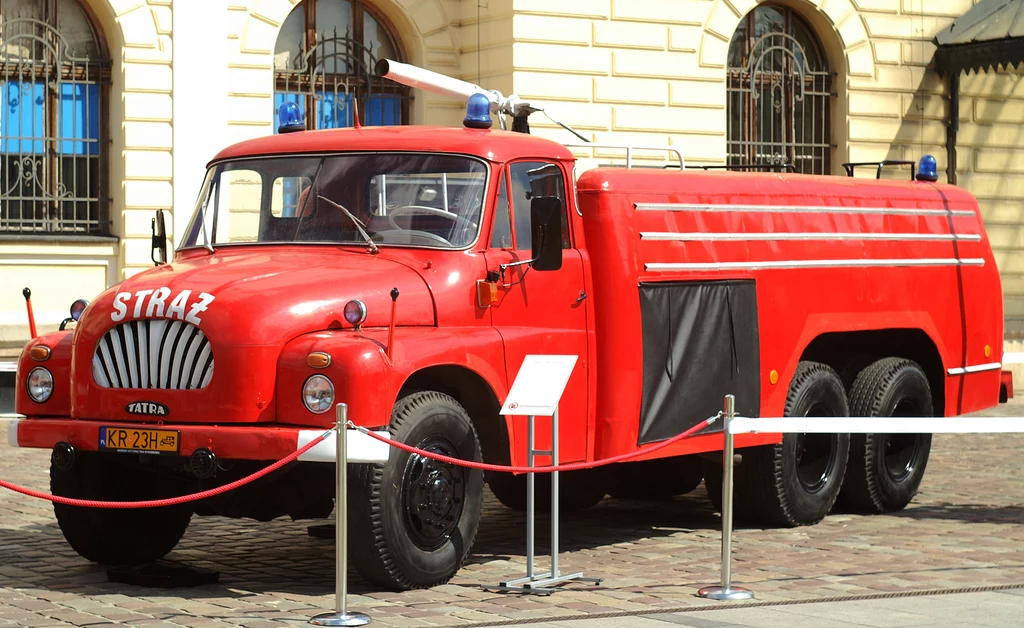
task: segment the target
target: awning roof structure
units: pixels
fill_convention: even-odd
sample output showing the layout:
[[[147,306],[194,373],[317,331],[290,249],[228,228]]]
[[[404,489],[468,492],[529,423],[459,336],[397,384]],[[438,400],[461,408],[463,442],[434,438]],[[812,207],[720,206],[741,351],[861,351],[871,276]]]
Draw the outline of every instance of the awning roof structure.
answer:
[[[941,73],[977,72],[983,72],[993,69],[1015,68],[1024,61],[1024,0],[982,0],[948,27],[937,34],[935,41],[938,48],[935,57],[936,67]]]

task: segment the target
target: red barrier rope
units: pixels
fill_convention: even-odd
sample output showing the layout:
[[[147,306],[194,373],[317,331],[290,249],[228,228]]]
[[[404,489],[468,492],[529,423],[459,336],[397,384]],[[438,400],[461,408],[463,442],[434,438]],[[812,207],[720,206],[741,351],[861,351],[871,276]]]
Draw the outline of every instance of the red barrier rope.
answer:
[[[224,493],[254,481],[272,472],[293,461],[334,432],[329,430],[311,441],[293,453],[282,459],[250,475],[220,487],[188,495],[164,499],[133,502],[85,500],[63,497],[19,486],[0,479],[0,487],[28,496],[46,500],[63,505],[113,509],[137,509],[178,505],[211,497]]]
[[[704,420],[680,434],[658,444],[631,452],[596,461],[575,463],[562,465],[538,467],[520,466],[507,466],[469,461],[419,449],[409,445],[380,436],[364,427],[354,425],[350,420],[347,427],[353,428],[377,440],[404,451],[443,462],[469,468],[488,471],[522,473],[536,473],[570,471],[588,469],[637,458],[669,446],[674,443],[689,437],[716,421],[722,415],[720,413]]]
[[[329,430],[286,457],[250,475],[225,485],[197,493],[171,498],[133,502],[88,500],[63,497],[30,489],[0,479],[0,487],[28,496],[70,506],[115,509],[138,509],[178,505],[216,496],[252,482],[272,472],[293,461],[332,434],[334,430]],[[363,427],[354,425],[350,420],[347,425],[377,440],[407,452],[451,464],[476,469],[501,472],[538,473],[588,469],[637,458],[669,446],[691,436],[713,423],[720,417],[721,413],[702,421],[678,435],[649,447],[597,461],[542,467],[508,466],[474,462],[422,450],[412,446],[382,437]]]

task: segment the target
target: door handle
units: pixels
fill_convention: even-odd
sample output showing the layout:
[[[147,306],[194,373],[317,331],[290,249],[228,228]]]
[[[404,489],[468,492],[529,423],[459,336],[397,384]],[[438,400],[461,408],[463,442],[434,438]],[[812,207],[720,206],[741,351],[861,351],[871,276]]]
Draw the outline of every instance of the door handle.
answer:
[[[581,289],[579,296],[575,301],[575,304],[579,304],[584,300],[586,299],[588,295],[583,291]]]

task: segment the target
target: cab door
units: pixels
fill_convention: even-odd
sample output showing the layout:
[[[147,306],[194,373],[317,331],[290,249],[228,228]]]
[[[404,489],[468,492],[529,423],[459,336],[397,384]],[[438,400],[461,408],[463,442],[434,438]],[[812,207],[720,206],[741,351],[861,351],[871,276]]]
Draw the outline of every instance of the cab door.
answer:
[[[498,273],[498,300],[490,306],[492,324],[503,338],[508,386],[512,385],[526,354],[554,354],[577,355],[578,360],[559,404],[560,462],[583,461],[587,455],[588,379],[589,360],[587,338],[587,299],[582,255],[573,246],[566,195],[566,173],[560,163],[540,160],[510,162],[502,171],[490,244],[485,256],[489,273]],[[502,265],[531,259],[532,245],[530,221],[530,200],[537,196],[552,196],[560,199],[562,207],[562,266],[559,270],[539,271],[524,265],[506,267],[502,273]],[[526,418],[512,417],[509,425],[514,459],[525,459],[526,443]],[[538,419],[536,447],[542,450],[550,446],[550,419]]]

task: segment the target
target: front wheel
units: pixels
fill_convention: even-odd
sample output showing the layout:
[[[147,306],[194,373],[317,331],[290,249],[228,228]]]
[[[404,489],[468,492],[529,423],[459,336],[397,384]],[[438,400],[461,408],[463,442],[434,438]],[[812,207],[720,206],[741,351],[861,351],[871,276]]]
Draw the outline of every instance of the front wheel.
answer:
[[[396,449],[384,465],[354,464],[349,501],[350,551],[357,570],[368,580],[378,585],[398,590],[430,587],[445,583],[455,575],[468,555],[476,534],[482,507],[483,477],[481,471],[444,463]],[[481,461],[481,452],[477,434],[465,409],[453,398],[438,392],[426,391],[411,394],[399,400],[394,408],[389,429],[393,439],[424,450],[466,460]]]
[[[78,554],[90,561],[110,565],[133,565],[149,563],[163,557],[177,545],[189,524],[192,513],[190,504],[155,508],[127,509],[109,509],[53,504],[58,524],[66,540]],[[84,452],[79,454],[72,470],[62,471],[51,465],[51,490],[54,495],[73,498],[106,501],[139,501],[164,498],[180,495],[180,485],[169,478],[119,464],[111,455]]]

